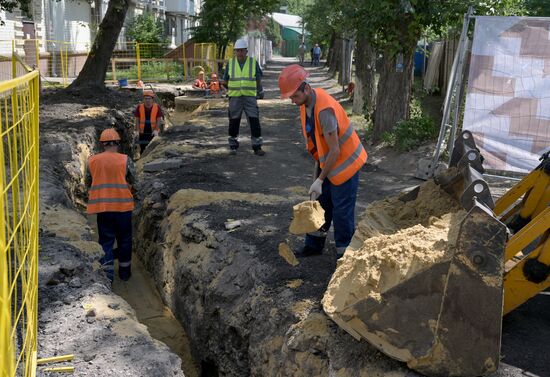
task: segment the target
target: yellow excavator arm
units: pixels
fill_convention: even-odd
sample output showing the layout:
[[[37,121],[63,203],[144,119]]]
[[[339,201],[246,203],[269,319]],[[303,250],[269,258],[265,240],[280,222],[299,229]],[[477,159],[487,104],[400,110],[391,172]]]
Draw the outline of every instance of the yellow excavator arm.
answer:
[[[339,262],[323,299],[323,309],[337,324],[357,339],[365,339],[381,351],[428,376],[478,376],[493,373],[499,366],[503,316],[550,286],[550,159],[548,153],[542,156],[540,165],[494,203],[484,176],[483,159],[475,145],[472,133],[464,130],[455,141],[449,169],[408,193],[369,205],[344,256]],[[427,220],[421,223],[406,221],[410,213],[419,219],[426,214]],[[451,206],[441,211],[436,207],[439,199]],[[442,217],[429,215],[437,209]]]
[[[507,314],[540,292],[550,287],[550,242],[549,238],[550,230],[550,158],[548,153],[542,156],[540,164],[517,184],[503,195],[495,204],[494,212],[508,227],[514,233],[507,242],[505,252],[506,271],[504,278],[504,305],[503,314]]]

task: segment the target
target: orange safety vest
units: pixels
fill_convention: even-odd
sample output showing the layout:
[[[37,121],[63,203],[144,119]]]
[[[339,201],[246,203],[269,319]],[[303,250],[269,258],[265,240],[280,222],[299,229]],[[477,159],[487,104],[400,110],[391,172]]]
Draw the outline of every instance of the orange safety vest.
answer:
[[[358,136],[351,126],[349,118],[340,104],[323,89],[314,89],[316,96],[316,101],[313,115],[315,124],[314,133],[315,131],[316,148],[311,137],[307,134],[306,127],[306,105],[300,107],[303,134],[307,141],[307,149],[320,164],[323,169],[329,150],[328,146],[325,140],[319,118],[319,112],[332,107],[338,123],[338,134],[340,150],[340,154],[335,164],[329,173],[328,178],[333,185],[340,185],[348,180],[366,163],[367,157],[367,153],[362,145]]]
[[[153,103],[151,111],[150,116],[151,127],[152,131],[158,131],[157,117],[159,106],[155,103]],[[140,135],[141,134],[145,133],[144,132],[146,120],[145,110],[145,106],[143,103],[139,105],[140,124],[139,122]]]
[[[204,80],[196,79],[194,83],[194,86],[199,87],[201,89],[205,89],[207,88],[207,84]]]
[[[219,81],[212,81],[210,84],[210,88],[211,92],[219,92],[220,90],[220,85]]]
[[[134,202],[130,187],[126,180],[127,159],[127,155],[114,152],[103,152],[89,158],[88,164],[92,178],[92,184],[89,190],[89,198],[87,208],[87,213],[92,214],[102,212],[121,212],[132,211],[134,208]]]

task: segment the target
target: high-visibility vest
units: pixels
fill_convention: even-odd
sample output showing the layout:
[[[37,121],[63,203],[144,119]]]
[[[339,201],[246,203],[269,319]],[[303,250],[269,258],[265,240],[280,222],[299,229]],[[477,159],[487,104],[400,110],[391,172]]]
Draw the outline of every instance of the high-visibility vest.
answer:
[[[155,103],[153,103],[150,115],[150,119],[151,127],[152,131],[158,131],[157,114],[158,114],[159,106]],[[144,133],[146,121],[145,109],[145,105],[143,103],[139,105],[140,124],[139,122],[139,133],[142,134]]]
[[[348,180],[366,163],[367,157],[367,153],[361,143],[357,133],[353,129],[349,119],[345,111],[338,102],[323,89],[315,88],[316,99],[313,116],[315,125],[313,130],[316,142],[316,145],[306,130],[306,105],[300,107],[303,134],[307,142],[307,149],[320,164],[321,169],[325,164],[329,149],[324,137],[322,126],[319,119],[319,113],[324,110],[330,108],[333,110],[338,123],[338,134],[340,153],[335,164],[327,176],[331,183],[335,185],[340,185]]]
[[[209,88],[211,92],[219,92],[220,90],[220,85],[219,81],[212,81]]]
[[[255,97],[257,94],[256,71],[256,60],[251,57],[247,57],[242,69],[241,69],[237,59],[234,57],[228,61],[227,68],[229,73],[228,90],[227,94],[229,97],[244,96],[251,96]]]
[[[89,190],[89,196],[87,208],[87,212],[91,214],[103,212],[121,212],[132,211],[134,208],[134,202],[130,187],[126,180],[127,161],[128,155],[112,152],[103,152],[89,158],[88,164],[92,178],[92,184]]]
[[[199,87],[201,89],[206,89],[207,87],[207,85],[205,81],[204,80],[196,79],[194,83],[194,86]]]

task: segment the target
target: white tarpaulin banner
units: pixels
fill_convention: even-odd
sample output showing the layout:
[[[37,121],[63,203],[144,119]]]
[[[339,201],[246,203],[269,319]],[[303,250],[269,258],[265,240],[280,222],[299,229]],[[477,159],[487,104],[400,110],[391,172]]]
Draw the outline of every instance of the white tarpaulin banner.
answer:
[[[473,41],[463,126],[463,128],[473,132],[476,143],[485,159],[484,166],[491,169],[520,172],[528,172],[537,166],[540,155],[550,149],[550,18],[500,17],[476,17],[475,32]]]

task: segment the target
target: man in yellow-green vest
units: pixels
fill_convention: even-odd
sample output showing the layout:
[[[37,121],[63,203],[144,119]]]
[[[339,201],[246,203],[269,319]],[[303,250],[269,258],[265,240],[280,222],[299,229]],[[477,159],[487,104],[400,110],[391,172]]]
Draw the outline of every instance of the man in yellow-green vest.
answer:
[[[231,58],[226,65],[222,84],[228,88],[227,94],[229,98],[229,121],[228,140],[231,155],[235,155],[239,146],[238,137],[241,118],[243,111],[245,112],[251,129],[251,143],[254,153],[259,156],[263,156],[265,153],[262,149],[262,141],[257,98],[263,98],[263,91],[261,83],[262,72],[256,59],[247,56],[248,48],[248,44],[246,39],[238,39],[234,46],[235,57]]]

